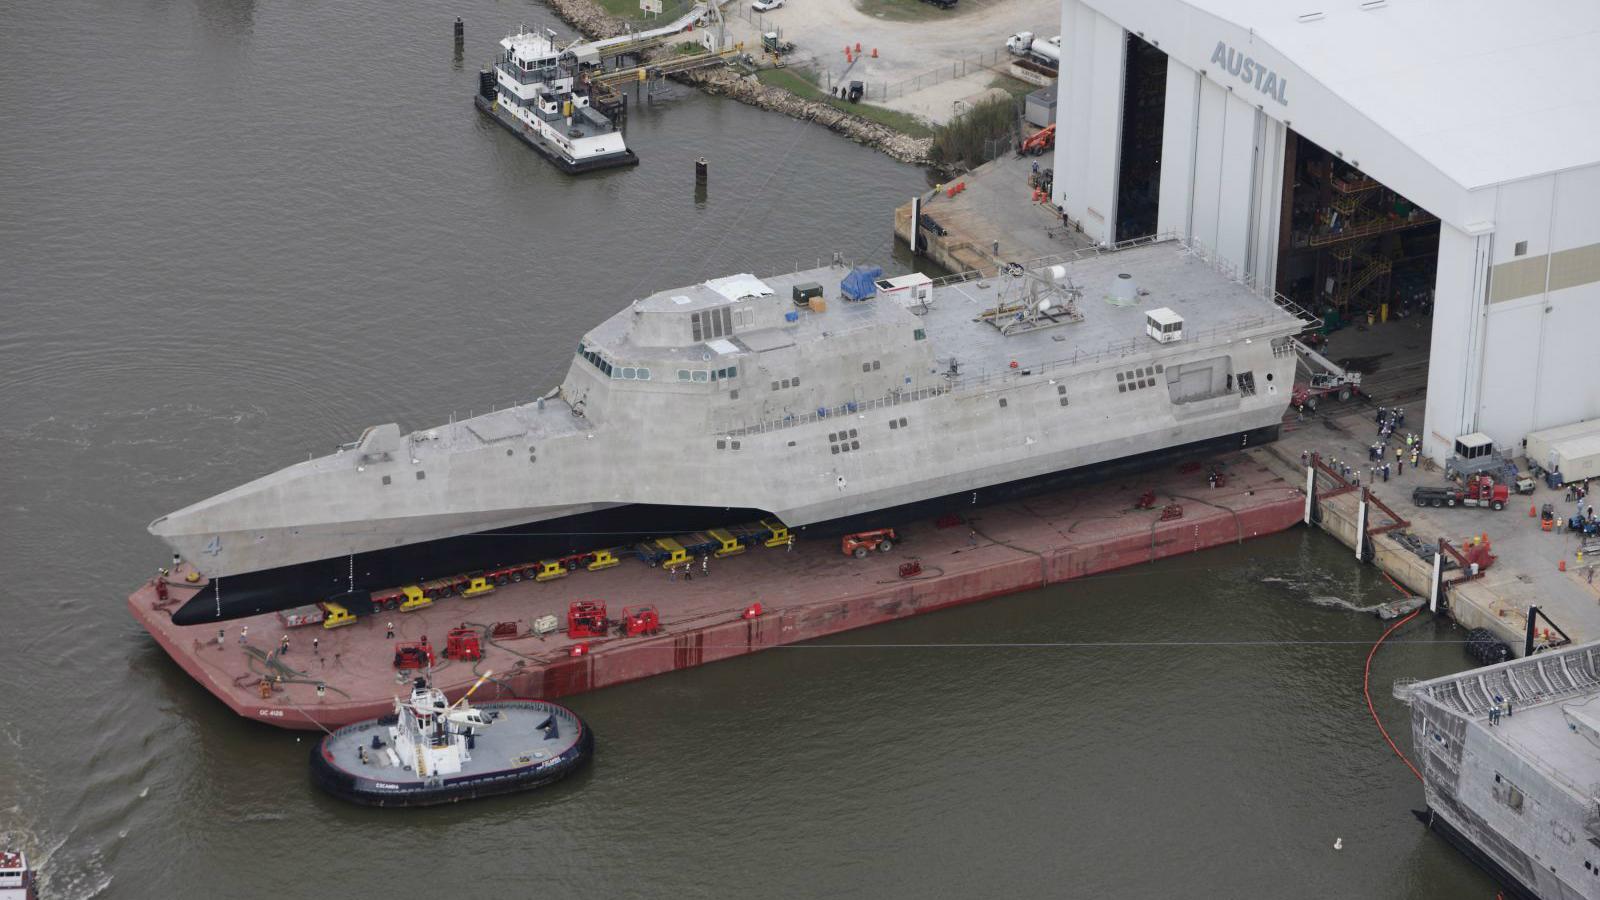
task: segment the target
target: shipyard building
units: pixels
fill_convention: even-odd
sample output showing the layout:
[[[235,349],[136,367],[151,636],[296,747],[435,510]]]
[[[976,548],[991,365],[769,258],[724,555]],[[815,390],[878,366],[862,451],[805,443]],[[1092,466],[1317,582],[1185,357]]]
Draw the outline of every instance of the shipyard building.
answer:
[[[1106,244],[1152,233],[1178,233],[1212,250],[1242,275],[1336,321],[1424,314],[1433,305],[1423,451],[1443,462],[1459,435],[1484,431],[1502,448],[1517,448],[1528,432],[1600,416],[1600,386],[1590,374],[1600,321],[1600,7],[1586,0],[1545,0],[1532,4],[1460,0],[1064,0],[1053,201],[1092,239]]]

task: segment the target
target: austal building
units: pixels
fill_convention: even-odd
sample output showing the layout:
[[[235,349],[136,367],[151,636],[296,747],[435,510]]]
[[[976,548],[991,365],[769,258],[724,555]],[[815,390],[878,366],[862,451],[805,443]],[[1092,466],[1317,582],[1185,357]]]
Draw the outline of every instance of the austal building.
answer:
[[[1092,238],[1105,243],[1153,233],[1178,233],[1207,246],[1245,275],[1310,307],[1342,317],[1415,314],[1434,302],[1424,450],[1441,461],[1459,434],[1482,430],[1504,447],[1515,447],[1527,432],[1600,416],[1600,380],[1590,376],[1600,348],[1600,5],[1590,0],[1365,0],[1064,0],[1054,199]]]

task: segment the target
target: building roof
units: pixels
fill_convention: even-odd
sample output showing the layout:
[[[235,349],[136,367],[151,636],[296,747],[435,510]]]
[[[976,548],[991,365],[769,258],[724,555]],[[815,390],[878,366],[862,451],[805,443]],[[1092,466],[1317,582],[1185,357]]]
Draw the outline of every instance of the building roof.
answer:
[[[1458,184],[1471,189],[1600,163],[1600,5],[1590,0],[1532,0],[1521,4],[1496,0],[1306,0],[1287,4],[1279,0],[1182,0],[1194,8],[1251,31]]]

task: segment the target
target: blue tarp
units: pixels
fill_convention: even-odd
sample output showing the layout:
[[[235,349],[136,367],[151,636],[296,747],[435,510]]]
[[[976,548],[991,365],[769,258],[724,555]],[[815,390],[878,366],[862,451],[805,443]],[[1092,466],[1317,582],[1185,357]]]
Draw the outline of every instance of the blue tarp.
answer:
[[[864,300],[875,296],[877,289],[875,282],[883,273],[883,268],[874,266],[857,266],[842,281],[840,287],[843,297],[847,300]]]

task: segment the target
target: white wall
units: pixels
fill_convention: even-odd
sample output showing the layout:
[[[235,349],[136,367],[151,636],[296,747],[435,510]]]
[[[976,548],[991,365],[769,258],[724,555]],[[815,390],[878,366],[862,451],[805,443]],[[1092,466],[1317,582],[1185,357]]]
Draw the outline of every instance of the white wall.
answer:
[[[1125,35],[1122,28],[1078,0],[1063,0],[1062,13],[1063,49],[1058,83],[1057,136],[1054,160],[1054,201],[1098,243],[1113,240],[1118,177],[1125,46]]]
[[[1241,271],[1255,276],[1259,283],[1271,285],[1276,269],[1278,223],[1280,219],[1286,128],[1223,87],[1169,57],[1163,130],[1158,231],[1187,235],[1212,248]]]
[[[1424,413],[1424,453],[1440,462],[1448,456],[1455,437],[1474,430],[1480,369],[1482,335],[1485,324],[1485,307],[1488,254],[1492,235],[1473,236],[1449,225],[1441,223],[1428,388]]]
[[[1501,185],[1493,189],[1495,200],[1493,247],[1483,376],[1478,413],[1478,428],[1505,445],[1517,445],[1525,433],[1600,416],[1600,388],[1587,373],[1600,348],[1600,217],[1593,212],[1600,204],[1600,166]]]

